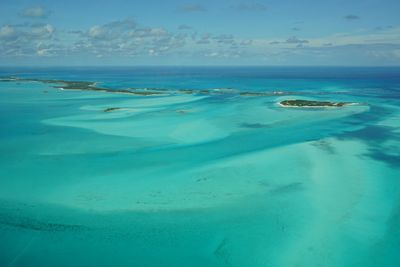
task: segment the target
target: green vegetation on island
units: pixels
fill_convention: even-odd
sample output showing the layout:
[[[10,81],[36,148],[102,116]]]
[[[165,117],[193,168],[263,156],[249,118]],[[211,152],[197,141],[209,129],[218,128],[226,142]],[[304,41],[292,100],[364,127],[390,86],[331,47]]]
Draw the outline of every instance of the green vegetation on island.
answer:
[[[301,92],[279,91],[240,91],[235,89],[229,88],[201,89],[202,90],[188,89],[177,89],[155,88],[126,88],[122,89],[112,88],[100,87],[98,82],[82,81],[71,81],[54,79],[25,78],[10,76],[0,77],[0,82],[37,82],[51,84],[52,88],[57,88],[63,90],[75,90],[92,91],[112,93],[127,94],[141,96],[166,95],[171,94],[189,94],[193,95],[197,94],[202,95],[219,95],[226,94],[237,95],[245,97],[261,97],[291,95],[324,94],[320,92]],[[285,100],[278,103],[284,107],[342,107],[347,105],[356,104],[349,102],[334,102],[324,101],[302,100]],[[104,110],[104,112],[112,112],[121,108],[109,108]]]
[[[349,105],[354,104],[353,102],[336,102],[324,101],[304,100],[285,100],[280,102],[280,105],[286,107],[341,107]]]
[[[146,96],[153,95],[165,94],[162,89],[158,90],[159,89],[146,89],[148,88],[140,89],[136,88],[122,89],[113,89],[109,88],[99,87],[97,82],[79,81],[71,81],[52,79],[42,79],[30,78],[8,77],[1,77],[0,81],[5,82],[40,82],[42,83],[55,84],[51,87],[66,90],[73,90],[94,91],[114,93],[120,93],[138,95]]]
[[[74,90],[93,91],[113,93],[128,94],[144,96],[174,94],[189,94],[212,95],[232,94],[237,95],[251,97],[283,95],[291,95],[296,93],[294,92],[289,92],[277,91],[257,92],[241,91],[231,88],[225,88],[203,89],[198,90],[192,89],[177,89],[155,88],[127,88],[121,89],[100,87],[98,82],[82,81],[71,81],[55,79],[24,78],[11,76],[0,77],[0,82],[38,82],[52,84],[52,88],[57,88],[63,90]]]
[[[110,112],[119,110],[122,108],[114,107],[110,107],[112,108],[108,108],[104,109],[104,112]]]

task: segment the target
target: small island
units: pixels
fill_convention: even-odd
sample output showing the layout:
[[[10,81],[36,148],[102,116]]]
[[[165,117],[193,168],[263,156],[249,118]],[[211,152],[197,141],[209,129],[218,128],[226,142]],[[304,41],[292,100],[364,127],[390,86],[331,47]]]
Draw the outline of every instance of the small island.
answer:
[[[121,108],[115,107],[109,107],[111,108],[107,108],[102,111],[106,112],[110,112],[114,111],[121,110]]]
[[[302,107],[306,108],[311,107],[315,108],[332,107],[342,107],[356,104],[353,102],[336,102],[324,101],[304,100],[285,100],[278,103],[283,107]]]

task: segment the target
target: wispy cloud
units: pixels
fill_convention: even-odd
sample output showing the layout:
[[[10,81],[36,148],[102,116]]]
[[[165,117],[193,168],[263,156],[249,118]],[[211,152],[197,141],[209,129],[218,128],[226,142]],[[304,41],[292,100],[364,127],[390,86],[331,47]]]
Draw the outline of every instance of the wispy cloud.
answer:
[[[307,40],[298,39],[296,36],[295,36],[288,38],[286,41],[286,43],[291,44],[305,44],[310,42]]]
[[[345,18],[345,19],[349,21],[357,20],[361,18],[360,17],[356,15],[352,14],[350,14],[343,17]]]
[[[265,11],[268,9],[266,5],[262,3],[254,2],[244,2],[236,5],[232,5],[231,7],[238,10],[243,11],[249,11],[253,12],[254,11]]]
[[[50,13],[46,8],[39,6],[33,6],[35,7],[31,7],[27,8],[21,12],[21,16],[31,18],[47,18],[50,14]]]
[[[284,41],[270,41],[269,44],[271,45],[288,44],[295,44],[300,45],[309,43],[309,41],[304,39],[300,39],[295,36],[291,36],[293,37],[290,37]]]
[[[292,37],[284,41],[258,39],[253,41],[252,49],[255,54],[259,53],[259,58],[264,58],[270,62],[286,64],[285,62],[304,64],[328,64],[333,61],[336,64],[348,65],[361,64],[361,65],[386,64],[398,65],[400,61],[400,27],[394,27],[379,31],[368,30],[337,34],[316,38],[312,38],[305,40]]]
[[[178,26],[178,29],[181,30],[188,30],[192,29],[192,27],[188,25],[184,24],[182,24]]]
[[[203,12],[207,11],[206,7],[200,4],[192,3],[194,4],[189,4],[183,5],[179,7],[178,8],[179,11],[184,12]]]

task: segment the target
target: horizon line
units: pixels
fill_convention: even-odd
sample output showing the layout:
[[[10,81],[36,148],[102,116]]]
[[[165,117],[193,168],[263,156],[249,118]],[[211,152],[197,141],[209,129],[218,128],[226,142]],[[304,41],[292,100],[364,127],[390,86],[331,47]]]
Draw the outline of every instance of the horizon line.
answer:
[[[145,67],[206,67],[222,67],[226,68],[245,67],[268,67],[272,68],[287,67],[312,68],[339,68],[337,67],[344,68],[400,68],[400,65],[339,65],[0,65],[0,68],[66,68],[73,67],[77,68],[110,67],[124,68]]]

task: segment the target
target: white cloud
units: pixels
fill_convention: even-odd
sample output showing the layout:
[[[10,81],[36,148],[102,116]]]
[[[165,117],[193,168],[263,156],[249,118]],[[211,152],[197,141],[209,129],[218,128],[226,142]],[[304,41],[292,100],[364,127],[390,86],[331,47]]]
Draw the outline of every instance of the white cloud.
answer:
[[[121,21],[115,21],[107,24],[92,26],[83,36],[83,38],[76,42],[72,50],[77,51],[79,50],[86,53],[93,54],[101,54],[105,56],[113,54],[125,55],[126,56],[147,55],[156,56],[167,53],[185,45],[186,35],[181,33],[173,33],[161,27],[139,27],[134,20],[123,20]]]
[[[40,56],[47,56],[49,51],[48,49],[40,49],[38,50],[37,51],[37,55]]]
[[[95,25],[86,29],[79,29],[79,31],[57,30],[52,25],[43,23],[39,24],[0,25],[0,57],[33,56],[39,57],[82,55],[89,57],[105,57],[122,58],[139,56],[144,58],[151,57],[175,56],[181,58],[198,58],[233,59],[238,58],[260,60],[268,58],[283,62],[287,59],[293,57],[298,59],[307,58],[316,60],[340,58],[344,61],[356,56],[361,60],[363,56],[369,57],[377,62],[382,59],[387,62],[400,61],[400,27],[392,27],[378,30],[359,30],[355,32],[333,34],[333,35],[303,39],[295,36],[275,40],[239,38],[229,34],[218,34],[195,32],[188,33],[177,29],[171,31],[162,27],[145,27],[132,20],[127,19],[100,25]]]
[[[25,17],[36,18],[45,18],[49,16],[49,11],[46,9],[40,6],[34,6],[36,7],[31,7],[26,9],[22,11],[21,15]]]
[[[12,27],[7,25],[0,28],[0,38],[8,38],[14,35],[15,34],[15,30],[14,27]]]
[[[49,24],[46,24],[46,25],[34,27],[32,27],[31,32],[32,35],[42,38],[48,37],[53,34],[55,30],[53,26]]]
[[[8,26],[4,26],[0,27],[0,55],[15,56],[26,56],[39,55],[37,56],[49,55],[50,50],[55,52],[54,47],[60,45],[54,40],[55,28],[49,24],[20,24],[22,25]]]
[[[94,26],[89,29],[89,33],[88,33],[90,37],[95,38],[103,37],[105,33],[105,31],[102,27],[98,26]]]

